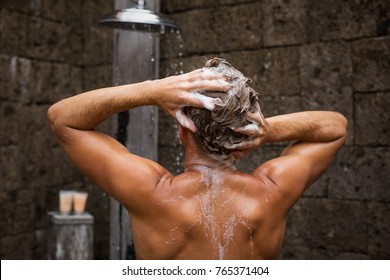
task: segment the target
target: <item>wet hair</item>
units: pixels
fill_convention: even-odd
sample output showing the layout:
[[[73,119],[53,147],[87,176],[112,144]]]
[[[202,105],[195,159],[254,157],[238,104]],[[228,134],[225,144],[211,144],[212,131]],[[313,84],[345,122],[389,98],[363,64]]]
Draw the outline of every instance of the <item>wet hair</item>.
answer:
[[[211,111],[202,108],[188,107],[184,108],[184,112],[194,123],[197,130],[194,135],[194,138],[200,148],[209,155],[213,157],[223,158],[227,158],[232,151],[225,148],[224,146],[230,144],[237,144],[248,138],[248,136],[234,131],[233,129],[244,126],[250,123],[247,119],[247,111],[254,112],[256,109],[256,103],[258,103],[258,93],[249,86],[251,80],[245,76],[224,59],[218,58],[214,58],[207,61],[204,68],[208,71],[221,73],[227,78],[227,82],[231,84],[231,89],[227,92],[201,92],[199,93],[211,97],[220,98],[221,102]]]

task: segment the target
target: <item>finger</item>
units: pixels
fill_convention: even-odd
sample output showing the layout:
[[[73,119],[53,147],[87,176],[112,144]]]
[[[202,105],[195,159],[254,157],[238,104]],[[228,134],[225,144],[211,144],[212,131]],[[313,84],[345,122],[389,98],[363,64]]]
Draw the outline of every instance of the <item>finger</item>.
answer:
[[[262,122],[262,117],[259,103],[256,102],[255,107],[255,111],[253,113],[248,111],[247,114],[247,118],[248,120],[256,123],[260,125]]]
[[[190,105],[189,103],[188,105],[199,108],[205,108],[211,111],[214,109],[216,104],[220,104],[223,102],[218,98],[213,98],[197,93],[192,93],[188,94],[188,96]]]
[[[180,124],[181,125],[186,128],[190,130],[190,131],[194,133],[196,132],[196,128],[193,122],[184,114],[182,110],[177,110],[176,113],[176,118]]]
[[[246,125],[246,126],[233,129],[236,132],[246,135],[251,136],[255,136],[259,135],[260,130],[258,125],[251,123],[253,124]]]
[[[184,85],[183,83],[183,89],[190,91],[205,92],[203,91],[225,92],[229,90],[230,90],[231,86],[229,83],[222,79],[215,79],[211,80],[197,80],[190,82],[187,81]]]
[[[232,150],[239,149],[241,150],[251,148],[256,145],[255,144],[253,140],[254,139],[248,139],[236,144],[224,144],[223,146],[227,149]]]
[[[212,71],[208,69],[200,68],[202,69],[197,69],[190,72],[182,75],[182,77],[189,80],[190,81],[202,80],[213,79],[224,78],[224,76],[222,74]]]
[[[198,69],[194,70],[183,75],[182,76],[187,78],[191,80],[196,80],[197,78],[195,77],[197,77],[202,73],[202,69]]]
[[[213,71],[207,68],[201,68],[202,72],[200,73],[202,73],[201,77],[204,79],[210,79],[223,78],[225,79],[224,75],[220,73]]]
[[[188,73],[184,75],[184,77],[186,76],[190,82],[196,81],[199,80],[211,80],[220,79],[224,81],[228,80],[227,79],[224,75],[215,71],[213,71],[207,68],[201,68],[203,69],[198,69]]]
[[[259,125],[262,123],[262,119],[260,114],[259,112],[253,113],[252,113],[248,111],[247,114],[247,120],[248,120]]]
[[[203,86],[205,90],[210,91],[225,92],[231,89],[231,85],[225,80],[220,78],[218,79],[208,80],[204,80],[202,83]]]

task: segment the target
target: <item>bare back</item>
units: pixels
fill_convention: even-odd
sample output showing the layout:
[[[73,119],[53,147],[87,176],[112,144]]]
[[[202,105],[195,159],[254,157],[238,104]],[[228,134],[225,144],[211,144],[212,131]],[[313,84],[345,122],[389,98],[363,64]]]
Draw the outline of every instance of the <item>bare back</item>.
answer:
[[[224,171],[213,170],[205,167],[198,167],[174,177],[172,176],[164,178],[149,195],[149,199],[140,205],[133,205],[129,207],[137,256],[141,259],[267,259],[276,258],[281,247],[285,229],[285,217],[277,211],[278,200],[280,196],[275,188],[268,179],[245,174],[234,170]],[[136,214],[132,209],[137,208]]]

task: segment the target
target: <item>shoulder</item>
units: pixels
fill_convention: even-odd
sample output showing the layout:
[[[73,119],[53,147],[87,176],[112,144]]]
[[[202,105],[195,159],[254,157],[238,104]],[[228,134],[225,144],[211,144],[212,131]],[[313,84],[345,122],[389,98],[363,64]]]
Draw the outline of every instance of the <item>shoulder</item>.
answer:
[[[252,175],[264,182],[267,187],[268,192],[274,199],[278,206],[278,209],[281,210],[282,215],[286,215],[290,209],[297,201],[305,189],[306,182],[301,179],[305,176],[300,176],[305,172],[304,167],[299,168],[299,164],[293,157],[287,156],[282,156],[266,162],[253,171]]]
[[[228,185],[229,185],[238,192],[244,192],[247,196],[257,198],[255,197],[260,197],[266,194],[272,193],[275,189],[275,184],[266,173],[265,171],[257,174],[253,174],[237,171],[233,173],[226,177],[226,181]]]

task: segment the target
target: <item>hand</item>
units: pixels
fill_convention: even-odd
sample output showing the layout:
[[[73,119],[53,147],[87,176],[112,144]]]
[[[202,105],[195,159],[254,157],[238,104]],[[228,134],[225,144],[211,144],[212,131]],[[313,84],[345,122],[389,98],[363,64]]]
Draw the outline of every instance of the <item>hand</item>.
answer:
[[[244,155],[248,154],[260,146],[265,143],[266,138],[268,129],[268,124],[265,119],[261,112],[259,104],[257,102],[255,112],[247,112],[247,120],[251,123],[243,127],[234,128],[233,130],[236,132],[247,135],[248,139],[245,140],[240,143],[236,144],[226,145],[224,147],[230,150],[235,150],[240,151]]]
[[[158,93],[155,101],[156,105],[160,107],[172,116],[175,117],[182,126],[189,129],[193,132],[197,131],[193,123],[182,111],[185,106],[189,106],[201,108],[205,108],[212,111],[216,105],[222,101],[218,98],[212,98],[198,93],[204,91],[210,91],[225,92],[230,89],[230,85],[222,74],[212,72],[206,69],[199,69],[188,73],[177,76],[171,76],[157,81]]]

